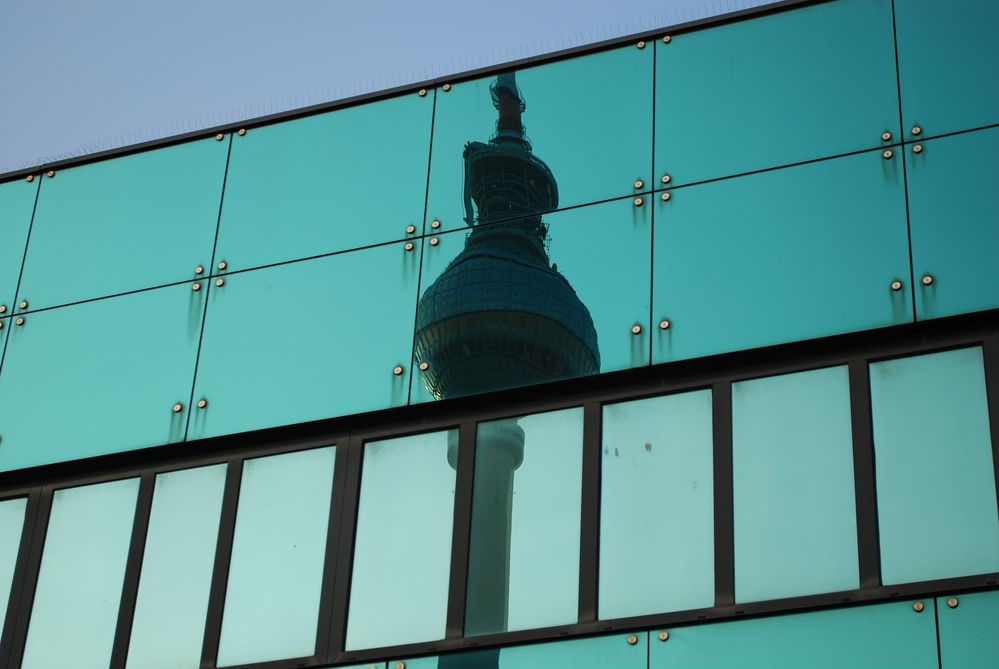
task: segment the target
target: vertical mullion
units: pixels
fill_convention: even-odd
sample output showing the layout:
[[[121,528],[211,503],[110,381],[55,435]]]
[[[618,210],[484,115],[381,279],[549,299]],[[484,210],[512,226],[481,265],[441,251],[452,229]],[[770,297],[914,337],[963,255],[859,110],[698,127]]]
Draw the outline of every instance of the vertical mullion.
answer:
[[[336,585],[333,596],[327,645],[327,654],[334,659],[344,652],[345,645],[354,550],[363,458],[363,439],[358,436],[351,436],[348,443],[347,463],[346,468],[336,552],[337,554],[334,579]]]
[[[984,370],[986,386],[986,398],[992,448],[994,475],[997,499],[997,509],[999,509],[999,335],[993,335],[986,336],[982,345]]]
[[[732,606],[735,602],[734,547],[733,455],[732,450],[732,398],[730,381],[722,381],[712,385],[712,413],[714,518],[715,600],[716,607]]]
[[[600,519],[602,406],[599,402],[589,402],[584,407],[581,512],[578,609],[578,623],[585,623],[597,621],[598,606]]]
[[[14,634],[22,597],[22,592],[25,586],[25,578],[31,556],[31,549],[36,531],[36,523],[40,517],[39,510],[41,490],[39,489],[28,494],[24,522],[22,528],[17,558],[5,615],[5,623],[0,633],[0,668],[6,667],[10,655],[11,639]]]
[[[463,637],[466,600],[474,489],[474,474],[476,447],[476,424],[471,421],[459,425],[456,476],[456,484],[451,551],[451,565],[449,585],[445,639],[457,639]]]
[[[849,361],[849,379],[855,485],[859,578],[861,588],[876,588],[881,586],[880,559],[876,495],[875,462],[870,391],[869,365],[865,359]]]
[[[320,606],[316,639],[316,656],[319,661],[331,661],[330,646],[330,633],[333,617],[334,598],[337,587],[336,571],[339,556],[338,545],[340,530],[344,522],[343,509],[344,487],[347,475],[347,465],[349,457],[349,441],[347,437],[336,442],[336,450],[332,494],[325,555],[325,563],[321,591],[322,595]]]
[[[130,639],[147,533],[155,485],[156,475],[152,472],[143,474],[141,478],[120,602],[110,665],[111,669],[123,669],[125,665]]]
[[[16,668],[21,666],[23,658],[35,592],[37,585],[54,492],[53,487],[45,487],[35,500],[36,516],[33,523],[34,527],[26,555],[19,556],[18,570],[24,566],[23,577],[18,595],[17,614],[9,637],[7,666]]]
[[[201,664],[202,669],[209,669],[215,666],[218,652],[226,592],[243,466],[243,459],[229,462],[227,471],[212,578],[202,651]]]

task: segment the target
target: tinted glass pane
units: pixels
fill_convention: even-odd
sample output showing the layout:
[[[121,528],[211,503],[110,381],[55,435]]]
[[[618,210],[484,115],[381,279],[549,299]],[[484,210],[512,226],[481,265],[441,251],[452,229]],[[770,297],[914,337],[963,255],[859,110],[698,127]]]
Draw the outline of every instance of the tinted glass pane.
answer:
[[[737,603],[859,589],[856,514],[848,369],[843,366],[734,383],[732,387],[735,586]]]
[[[195,266],[210,264],[225,170],[228,141],[205,140],[126,156],[56,172],[56,177],[43,179],[18,299],[29,301],[32,309],[40,308],[182,281],[195,276]]]
[[[637,207],[631,198],[550,214],[541,222],[539,217],[477,227],[469,234],[458,232],[441,235],[424,248],[415,352],[416,362],[429,364],[427,371],[415,375],[412,394],[413,402],[467,395],[649,364],[649,305],[651,226],[651,208],[647,195]]]
[[[971,348],[875,363],[870,366],[882,578],[885,585],[938,579],[999,571],[999,526],[985,382],[981,348]]]
[[[365,444],[355,544],[346,645],[347,649],[366,648],[440,639],[444,638],[449,578],[454,499],[455,471],[451,465],[457,461],[457,432],[453,430],[373,442]]]
[[[999,91],[995,84],[999,76],[999,42],[995,38],[995,26],[999,24],[999,5],[989,1],[965,2],[957,4],[938,3],[931,0],[895,0],[895,12],[899,54],[899,69],[905,134],[907,138],[915,137],[910,130],[917,125],[921,127],[922,136],[935,135],[992,124],[999,121]]]
[[[911,292],[907,280],[910,274],[901,160],[896,156],[886,161],[878,151],[678,189],[667,202],[656,198],[653,362],[663,362],[908,322],[912,320]],[[891,289],[897,279],[900,290]],[[659,328],[665,319],[669,329]]]
[[[461,653],[446,656],[404,660],[405,669],[514,669],[540,669],[554,667],[572,667],[576,669],[647,669],[648,637],[646,633],[635,634],[635,643],[628,643],[629,635],[616,635],[532,645],[527,645]],[[394,660],[388,666],[398,666]]]
[[[82,669],[105,669],[109,666],[140,479],[136,478],[89,486],[59,490],[54,493],[22,664],[23,669],[50,669],[54,667],[72,667]]]
[[[39,179],[31,183],[23,180],[0,184],[0,307],[4,307],[2,315],[10,315],[14,310],[14,300],[28,236]]]
[[[683,184],[885,145],[881,134],[889,130],[896,141],[899,136],[898,101],[890,0],[842,0],[673,36],[668,44],[656,43],[656,186],[662,186],[661,176],[668,174],[672,184]]]
[[[0,451],[0,469],[9,470],[176,442],[183,438],[204,305],[203,291],[193,292],[189,284],[185,284],[25,315],[24,326],[12,325],[0,381],[0,423],[3,427],[3,447]],[[181,411],[173,411],[176,403],[182,403]]]
[[[216,257],[227,262],[231,269],[243,269],[405,238],[408,225],[417,233],[422,231],[429,155],[433,97],[414,94],[249,130],[244,136],[234,135]]]
[[[583,417],[582,407],[478,424],[465,626],[465,634],[473,635],[574,623],[578,617],[578,600]]]
[[[999,307],[999,264],[996,260],[996,251],[999,247],[999,203],[994,194],[995,177],[999,172],[999,127],[988,130],[942,138],[923,143],[922,153],[913,153],[911,146],[906,151],[909,207],[914,275],[917,281],[916,300],[917,314],[920,319],[939,317]],[[931,277],[927,286],[924,277]]]
[[[668,642],[662,643],[654,632],[650,641],[650,669],[714,669],[722,667],[766,667],[772,669],[798,669],[806,666],[812,669],[883,669],[887,667],[905,667],[909,669],[937,669],[936,634],[932,600],[925,600],[925,611],[915,614],[911,601],[703,625],[688,626],[669,630]]]
[[[999,666],[999,640],[994,632],[999,628],[999,591],[971,594],[963,594],[950,597],[941,597],[936,600],[939,622],[941,665],[942,669],[975,669]]]
[[[21,543],[21,539],[27,502],[25,498],[0,501],[0,629],[3,628],[18,555]]]
[[[599,611],[599,618],[607,619],[714,606],[714,543],[711,391],[705,390],[604,406],[603,414]]]
[[[332,417],[405,404],[407,400],[409,364],[419,268],[419,246],[407,253],[402,244],[395,244],[232,275],[221,288],[212,286],[196,387],[196,399],[206,399],[208,407],[191,415],[190,437],[203,437]]]
[[[428,210],[428,218],[442,222],[441,231],[462,228],[473,220],[485,222],[630,195],[650,186],[649,159],[652,136],[652,81],[653,49],[632,46],[451,85],[450,91],[437,90]]]
[[[200,667],[201,655],[226,473],[225,464],[161,474],[157,476],[142,563],[142,568],[126,663],[127,669],[196,669]]]
[[[330,447],[248,460],[244,462],[218,655],[218,666],[225,666],[312,655],[315,650],[317,627],[333,484],[334,448]]]

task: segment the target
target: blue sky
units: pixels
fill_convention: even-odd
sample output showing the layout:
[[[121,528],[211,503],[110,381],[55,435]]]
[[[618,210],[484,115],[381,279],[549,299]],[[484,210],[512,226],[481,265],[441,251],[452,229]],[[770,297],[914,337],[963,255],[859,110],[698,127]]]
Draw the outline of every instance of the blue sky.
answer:
[[[127,0],[52,0],[46,3],[7,2],[0,5],[0,173],[63,158],[117,147],[437,77],[765,4],[770,0],[581,0],[571,3],[522,0],[428,0],[424,2],[382,0],[348,3],[332,0],[178,0],[156,3]]]

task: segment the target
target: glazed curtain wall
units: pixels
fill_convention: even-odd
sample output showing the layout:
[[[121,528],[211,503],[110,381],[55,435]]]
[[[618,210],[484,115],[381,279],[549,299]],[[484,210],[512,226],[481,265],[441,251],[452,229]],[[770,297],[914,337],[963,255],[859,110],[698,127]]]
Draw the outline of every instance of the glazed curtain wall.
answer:
[[[531,67],[508,74],[455,82],[402,96],[0,184],[0,470],[11,470],[178,442],[335,417],[584,374],[607,372],[999,308],[999,206],[991,195],[999,157],[998,45],[992,37],[999,9],[984,0],[953,8],[925,0],[833,0]],[[482,254],[469,263],[491,230],[533,235],[547,283],[507,276],[500,291]],[[479,350],[546,360],[579,348],[580,364],[553,363],[544,375],[479,375],[478,385],[454,381],[460,353]],[[496,160],[513,152],[534,171],[519,182]],[[477,332],[475,340],[453,341],[458,332]],[[482,313],[501,315],[483,327]]]

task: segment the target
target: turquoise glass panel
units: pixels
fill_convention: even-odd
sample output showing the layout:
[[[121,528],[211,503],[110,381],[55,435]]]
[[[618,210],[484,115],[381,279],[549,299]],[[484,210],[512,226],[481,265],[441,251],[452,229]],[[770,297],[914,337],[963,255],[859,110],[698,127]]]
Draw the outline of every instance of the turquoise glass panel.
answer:
[[[27,503],[26,497],[0,501],[0,629],[3,628],[21,541]]]
[[[480,423],[477,427],[473,500],[464,633],[468,636],[575,623],[578,618],[579,563],[583,428],[583,408],[571,409]]]
[[[632,635],[614,635],[530,645],[524,645],[461,653],[451,655],[403,660],[406,669],[523,669],[550,669],[554,667],[571,667],[575,669],[647,669],[648,634],[643,632]],[[398,667],[397,660],[388,662],[388,667]],[[634,643],[628,643],[631,636],[635,636]]]
[[[918,318],[927,319],[999,307],[999,263],[995,259],[999,246],[999,203],[994,194],[995,177],[999,172],[999,128],[924,141],[922,153],[913,153],[911,145],[906,151],[909,211],[912,243],[913,269],[916,280],[916,305]],[[929,285],[923,284],[923,276],[932,279]]]
[[[39,178],[30,183],[23,179],[0,185],[0,300],[1,316],[13,314],[15,296],[34,208]]]
[[[208,405],[191,416],[190,438],[198,438],[333,417],[402,405],[407,402],[413,325],[419,269],[419,246],[407,252],[400,243],[227,276],[221,288],[212,283],[194,401],[205,399]]]
[[[127,669],[199,669],[201,656],[226,474],[226,465],[221,464],[160,474],[156,478],[126,665]]]
[[[938,669],[933,604],[930,598],[921,613],[914,612],[912,601],[761,618],[731,622],[683,627],[668,630],[668,640],[663,643],[653,631],[650,641],[649,669],[718,669],[732,667],[779,669],[842,669],[883,669],[890,667],[913,669]]]
[[[427,219],[441,222],[440,231],[460,229],[472,221],[489,222],[624,196],[650,188],[650,155],[652,143],[653,51],[651,44],[641,50],[634,45],[451,85],[450,91],[437,90]]]
[[[896,142],[900,136],[891,0],[840,0],[673,36],[668,44],[656,42],[655,185],[661,188],[665,174],[673,186],[883,146],[882,134],[889,131]]]
[[[225,260],[230,270],[249,268],[406,238],[408,225],[418,234],[422,232],[434,97],[412,94],[249,130],[244,136],[234,135],[215,261]]]
[[[976,347],[872,363],[870,373],[882,579],[886,585],[999,572],[999,525],[982,350]]]
[[[217,662],[219,667],[314,655],[333,485],[334,447],[328,447],[246,460],[243,468]]]
[[[77,669],[107,669],[110,662],[140,479],[133,478],[107,483],[59,490],[54,493],[21,669],[50,669],[54,667],[73,667]]]
[[[356,532],[346,640],[346,649],[350,650],[444,639],[448,593],[454,501],[455,471],[452,464],[457,462],[457,431],[452,430],[366,443],[364,452]]]
[[[977,0],[952,4],[935,2],[931,0],[895,0],[899,71],[905,138],[913,138],[912,127],[919,126],[924,137],[999,123],[999,91],[996,86],[999,75],[999,43],[995,38],[995,30],[999,22],[999,5],[988,0]]]
[[[211,263],[229,142],[207,139],[58,171],[54,178],[45,177],[40,191],[18,299],[28,301],[31,310],[183,281],[195,277],[195,268]]]
[[[714,548],[712,402],[710,389],[603,406],[602,429],[599,618],[610,619],[714,606]]]
[[[735,596],[738,603],[858,589],[859,574],[848,367],[841,366],[732,383]]]
[[[424,250],[415,349],[416,362],[430,365],[413,376],[412,402],[423,402],[648,365],[649,359],[649,296],[652,229],[650,200],[647,194],[636,207],[632,197],[544,216],[477,227],[470,233],[456,232],[432,238]]]
[[[936,598],[939,623],[941,669],[976,669],[999,666],[999,637],[995,634],[999,626],[999,592],[985,592]],[[951,608],[950,603],[957,604]]]
[[[204,305],[203,291],[194,292],[188,284],[174,286],[25,315],[23,326],[12,325],[0,381],[0,470],[10,470],[183,441],[187,407],[194,371]],[[178,402],[182,410],[173,411]]]
[[[678,189],[667,202],[656,198],[653,306],[653,363],[658,363],[904,323],[913,320],[907,231],[901,160],[896,156],[886,161],[878,151]],[[899,291],[891,288],[895,280],[901,283]],[[659,327],[666,320],[669,329]]]

